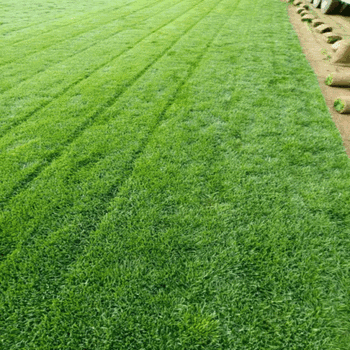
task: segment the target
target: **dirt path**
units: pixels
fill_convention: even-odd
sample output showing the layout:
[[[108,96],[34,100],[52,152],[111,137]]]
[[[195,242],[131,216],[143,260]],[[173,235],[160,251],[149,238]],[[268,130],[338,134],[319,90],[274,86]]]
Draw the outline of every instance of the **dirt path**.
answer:
[[[338,71],[339,72],[346,71],[350,72],[350,67],[335,65],[330,62],[331,58],[334,54],[331,45],[326,43],[322,35],[315,32],[313,28],[308,24],[301,21],[300,15],[296,13],[296,6],[289,6],[288,9],[290,20],[298,36],[304,53],[310,64],[314,70],[318,78],[319,84],[327,105],[334,121],[341,134],[346,151],[350,158],[350,115],[340,115],[333,107],[334,100],[341,96],[347,95],[350,96],[350,89],[346,88],[328,87],[324,82],[326,77],[332,72]],[[338,15],[331,16],[322,14],[320,10],[311,8],[311,12],[327,24],[332,25],[334,33],[341,34],[344,39],[350,39],[350,17],[346,17]]]

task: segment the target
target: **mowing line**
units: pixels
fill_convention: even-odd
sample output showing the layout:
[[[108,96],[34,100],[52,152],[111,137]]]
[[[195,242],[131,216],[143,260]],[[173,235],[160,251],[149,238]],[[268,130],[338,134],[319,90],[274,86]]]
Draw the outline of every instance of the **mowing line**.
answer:
[[[150,134],[152,134],[162,120],[168,109],[174,102],[176,98],[178,93],[179,93],[183,86],[187,81],[193,74],[198,64],[206,53],[214,40],[217,36],[219,31],[225,24],[224,22],[218,30],[216,35],[207,43],[204,50],[200,54],[195,62],[191,63],[188,75],[187,74],[186,79],[183,79],[173,95],[167,103],[163,110],[159,115],[157,124],[155,125]],[[134,152],[138,154],[142,153],[142,149],[146,146],[146,139],[141,149]],[[154,63],[152,63],[143,70],[140,76],[144,74],[144,72]],[[167,49],[166,48],[166,52],[162,54],[162,56],[171,49],[171,47]],[[101,160],[100,156],[98,159],[95,159],[95,163]],[[132,163],[138,158],[139,157],[134,157]],[[75,168],[75,170],[78,171],[80,167]],[[127,87],[129,88],[134,84],[133,83]],[[114,193],[114,188],[110,190]],[[190,30],[189,28],[184,35]],[[91,166],[91,162],[89,162],[89,166]],[[137,77],[134,79],[136,80],[139,78]],[[177,40],[178,42],[182,37]],[[235,10],[233,8],[232,12]],[[207,14],[205,17],[209,15]],[[108,120],[105,121],[108,122]]]
[[[5,208],[6,216],[0,226],[18,240],[15,249],[0,266],[0,343],[4,349],[116,349],[120,350],[193,349],[348,349],[350,324],[349,273],[350,250],[349,231],[350,167],[339,137],[327,111],[312,71],[303,57],[297,40],[290,41],[291,31],[284,11],[277,11],[278,1],[268,7],[265,0],[250,9],[247,0],[240,2],[231,14],[229,10],[237,3],[225,0],[160,60],[110,108],[68,148],[36,181]],[[122,70],[130,68],[132,78],[172,40],[171,32],[180,33],[209,7],[203,2],[201,12],[197,9],[140,45],[125,58],[118,60]],[[153,50],[153,54],[142,64],[144,53]],[[60,130],[60,115],[51,122]],[[90,168],[102,154],[104,160]],[[175,92],[177,96],[171,106],[167,107]],[[278,51],[282,54],[271,58],[271,52]],[[104,80],[104,71],[94,81]],[[110,71],[110,80],[119,75]],[[340,337],[343,345],[333,344]],[[100,89],[90,90],[99,96]],[[198,63],[202,50],[207,50]],[[304,98],[297,97],[305,90]],[[309,101],[316,98],[311,108]]]
[[[134,165],[136,161],[140,157],[140,153],[142,154],[143,149],[147,146],[149,138],[151,138],[153,133],[157,128],[163,119],[166,112],[172,103],[174,103],[176,96],[184,85],[193,74],[196,68],[211,45],[224,25],[226,24],[229,19],[228,18],[225,22],[221,23],[219,27],[216,31],[214,35],[210,40],[205,46],[204,50],[198,55],[196,61],[190,64],[189,72],[184,79],[180,82],[180,86],[176,89],[174,94],[171,98],[170,102],[167,103],[165,107],[162,111],[157,118],[156,125],[151,129],[153,129],[142,143],[140,147],[140,150],[135,152],[135,156],[132,159],[132,164],[126,175],[122,181],[121,188],[133,170]],[[230,15],[234,12],[235,8],[233,8]],[[76,241],[73,242],[79,246]],[[39,288],[38,284],[35,288]],[[115,191],[109,191],[110,193]],[[207,16],[210,14],[208,12]],[[57,283],[57,280],[54,281]],[[87,234],[88,232],[84,233]]]
[[[0,35],[6,36],[5,35],[17,32],[23,29],[23,30],[29,28],[34,27],[32,26],[40,25],[46,23],[50,21],[52,21],[52,19],[49,20],[41,22],[37,22],[27,26],[18,28],[19,27],[14,27],[17,29],[9,30],[11,31],[4,29],[4,30],[0,32]],[[62,16],[56,17],[58,21],[64,17],[68,15],[67,14],[63,14]],[[24,40],[26,40],[25,38]]]
[[[1,32],[0,30],[0,35],[5,35],[20,31],[34,26],[38,26],[48,22],[54,23],[58,21],[64,17],[67,17],[67,14],[64,14],[54,20],[50,19],[38,23],[34,23],[26,27],[18,28],[15,29],[11,31],[5,31]],[[131,4],[137,1],[133,0],[128,3],[123,5],[119,7],[115,7],[113,6],[109,8],[108,7],[102,10],[99,10],[95,12],[90,12],[86,14],[83,14],[81,18],[75,22],[74,21],[75,24],[80,22],[87,18],[85,17],[88,16],[94,16],[100,13],[113,9],[118,10]],[[72,23],[66,23],[56,27],[57,24],[55,24],[55,28],[50,29],[46,31],[40,33],[39,35],[49,33],[54,30],[57,29],[74,24]],[[24,39],[20,39],[9,44],[16,44],[23,41],[30,39],[28,38]],[[33,33],[28,33],[28,35],[33,35]],[[71,16],[70,14],[69,17]]]
[[[4,94],[4,93],[12,90],[17,88],[19,84],[21,84],[27,81],[31,78],[39,74],[43,73],[50,68],[51,68],[58,64],[62,63],[71,58],[76,56],[97,45],[101,44],[101,42],[108,40],[114,36],[118,35],[118,34],[131,28],[136,24],[139,24],[151,18],[164,11],[166,11],[162,9],[157,12],[155,12],[151,15],[147,17],[140,22],[137,21],[131,25],[129,24],[123,28],[111,34],[106,37],[97,39],[91,44],[66,57],[63,59],[53,63],[49,65],[43,70],[36,72],[24,79],[20,80],[17,84],[6,89],[1,90],[1,85],[0,88],[0,94]],[[168,7],[166,10],[173,7],[186,0],[179,0],[176,3],[172,2],[172,6]],[[93,31],[101,28],[101,26],[90,30]],[[145,8],[139,9],[141,11],[150,6],[146,6]],[[18,77],[18,72],[15,72],[14,75]],[[88,31],[81,35],[83,36],[90,31]],[[132,14],[138,12],[138,10],[131,13]],[[54,95],[51,100],[57,97]],[[0,133],[0,139],[1,137],[1,131]],[[64,41],[71,40],[68,39]],[[6,68],[5,66],[1,68]],[[119,19],[114,21],[118,21],[120,18]],[[122,18],[126,16],[122,16]],[[112,23],[113,21],[109,22]],[[159,0],[164,1],[165,0]]]
[[[88,32],[91,30],[93,30],[117,20],[118,18],[122,18],[128,15],[127,13],[121,15],[121,16],[105,22],[103,22],[88,30],[80,33],[70,38],[66,38],[61,41],[57,41],[52,43],[53,45],[61,43],[70,40],[70,39]],[[38,36],[47,34],[55,30],[59,30],[64,27],[73,26],[80,22],[88,22],[90,14],[87,17],[85,16],[79,20],[74,22],[67,23],[63,25],[49,30],[41,33]],[[14,45],[22,42],[27,41],[32,39],[33,35],[34,34],[30,33],[30,38],[21,39],[17,41],[13,42],[9,42],[3,43],[4,47],[8,47],[10,45]],[[155,2],[150,5],[146,5],[144,8],[140,8],[129,13],[132,14],[147,7],[157,3],[160,0],[155,0]],[[5,66],[10,63],[15,62],[22,58],[18,58],[0,65],[1,66]],[[110,7],[114,10],[119,10],[134,2],[131,2],[119,8]],[[109,10],[106,9],[98,11],[99,12],[104,13]],[[43,50],[38,50],[40,51],[33,52],[28,55],[29,56],[33,55],[38,52]],[[91,16],[95,16],[94,12]]]
[[[67,286],[75,285],[74,277],[81,273],[82,273],[82,267],[86,266],[86,257],[91,255],[92,251],[99,250],[100,247],[95,241],[101,232],[101,225],[109,219],[111,214],[111,210],[115,210],[112,207],[103,217],[98,225],[99,227],[94,231],[90,240],[90,244],[86,247],[84,247],[84,253],[79,256],[77,260],[70,265],[63,274],[65,288],[63,290],[59,290],[56,296],[52,298],[51,304],[48,308],[52,318],[59,317],[61,311],[58,304],[63,303],[68,296],[69,299],[69,287]],[[133,159],[132,166],[128,176],[124,178],[118,192],[123,188],[130,177],[133,173],[136,161],[141,158],[143,152],[151,140],[153,136],[170,107],[176,100],[178,94],[189,79],[191,78],[199,64],[208,51],[213,42],[217,37],[222,29],[230,19],[241,1],[239,0],[235,2],[235,6],[230,12],[227,19],[221,23],[218,29],[214,35],[206,45],[204,49],[197,58],[197,60],[190,65],[190,69],[188,75],[180,82],[180,86],[176,89],[175,93],[160,114],[156,124],[149,137],[146,138],[142,144],[139,155]],[[80,293],[84,293],[85,288],[90,288],[93,282],[89,282],[89,287],[80,284]],[[46,320],[40,322],[40,326],[44,329],[46,329]],[[114,196],[114,201],[120,195]],[[94,280],[92,275],[90,281]],[[93,266],[90,270],[94,271]],[[99,255],[102,260],[103,256]]]
[[[0,129],[0,140],[7,135],[7,132],[20,125],[42,110],[47,107],[80,83],[92,76],[95,73],[99,71],[112,62],[117,59],[122,55],[132,50],[135,46],[155,33],[159,30],[171,23],[182,16],[205,0],[197,0],[197,2],[190,8],[178,16],[166,23],[161,26],[156,28],[136,41],[133,46],[121,51],[117,55],[113,56],[110,60],[99,65],[88,73],[84,74],[83,76],[64,88],[64,89],[47,101],[41,104],[33,110],[27,114],[23,116],[12,121],[4,120],[9,123]],[[169,7],[167,10],[180,4],[185,0],[181,0],[173,6]],[[153,18],[154,16],[149,17]]]
[[[116,17],[111,20],[106,22],[101,23],[103,24],[98,25],[92,29],[90,28],[87,30],[79,33],[70,37],[59,40],[52,43],[52,42],[39,50],[33,51],[28,54],[25,53],[26,56],[30,56],[41,52],[57,44],[59,44],[72,39],[73,38],[78,37],[82,34],[83,34],[87,33],[104,25],[116,21]],[[20,56],[14,59],[8,61],[4,61],[0,63],[0,68],[5,67],[9,64],[14,63],[21,59],[23,55],[23,52]],[[143,9],[142,7],[141,10],[145,9],[150,8],[153,6],[155,6],[159,3],[163,2],[163,0],[156,0],[154,3],[146,5]],[[134,10],[133,12],[129,13],[126,15],[122,15],[120,18],[128,17],[129,16],[139,11],[140,10]],[[73,23],[70,25],[74,25],[77,23]],[[29,46],[27,45],[24,47],[26,48]],[[25,41],[29,40],[31,39],[27,39]]]
[[[183,35],[171,43],[171,46],[167,48],[158,56],[135,77],[115,99],[111,100],[109,106],[105,108],[105,113],[108,113],[107,109],[111,107],[121,95],[125,93],[129,88],[133,86],[140,77],[145,74],[146,71],[158,61],[189,32],[193,28],[213,11],[223,0],[216,4],[207,12],[185,31]],[[46,164],[38,168],[38,171],[31,174],[26,178],[27,182],[21,181],[12,192],[13,197],[14,196],[25,190],[33,179],[39,175],[44,169],[50,166],[52,162],[66,151],[63,147],[53,154],[48,160]],[[169,107],[173,104],[177,95],[186,81],[184,78],[180,83],[179,87],[175,91],[174,96],[170,99],[158,117],[158,121],[151,133],[153,133],[157,125],[160,123]],[[88,127],[93,125],[94,122],[99,115],[99,112],[96,112],[91,119],[85,122],[82,128],[72,135],[72,137],[65,144],[71,143],[83,133]],[[206,44],[205,49],[200,53],[195,62],[190,65],[189,73],[186,77],[187,80],[191,77],[198,63],[207,51],[217,34]],[[3,242],[1,254],[4,254],[0,259],[5,258],[8,253],[5,252],[5,245]],[[7,200],[2,202],[3,208],[11,199],[11,197],[7,197]],[[139,155],[144,146],[140,146],[140,150],[136,151],[136,155]],[[218,33],[225,23],[223,23],[216,32]],[[4,235],[7,241],[9,238],[8,233]],[[110,192],[115,193],[114,188],[111,188]],[[101,160],[100,156],[96,161],[96,162]],[[108,123],[108,118],[105,122],[103,123]],[[77,167],[75,171],[80,170]],[[134,160],[130,162],[133,164]],[[235,7],[232,10],[233,13]]]
[[[35,178],[59,156],[63,152],[65,147],[74,141],[87,128],[93,124],[103,110],[112,106],[121,95],[129,88],[152,66],[162,57],[181,39],[182,36],[174,41],[153,60],[122,88],[120,92],[117,93],[107,100],[102,107],[100,107],[84,122],[71,134],[71,136],[54,151],[50,154],[46,156],[44,164],[38,166],[31,172],[26,175],[11,189],[7,186],[6,190],[8,194],[4,194],[4,196],[0,203],[0,206],[4,208],[11,198],[27,187],[30,182]],[[155,32],[160,30],[192,10],[206,0],[202,0],[184,13],[153,31]],[[209,11],[186,30],[185,34],[204,18]]]
[[[18,183],[13,189],[10,196],[6,196],[0,203],[0,207],[4,207],[13,196],[22,190],[47,167],[51,164],[54,159],[61,155],[65,147],[71,143],[77,138],[90,126],[92,126],[96,119],[100,116],[101,112],[109,108],[116,103],[116,100],[126,92],[129,88],[135,84],[137,80],[145,74],[147,70],[151,67],[160,59],[185,35],[209,13],[213,10],[211,9],[200,18],[184,32],[182,36],[171,42],[169,47],[164,50],[151,62],[145,67],[132,79],[128,82],[122,90],[107,100],[103,107],[95,111],[92,116],[80,125],[67,140],[60,148],[53,152],[46,159],[46,163],[39,167]],[[202,0],[190,9],[176,18],[158,28],[152,33],[149,36],[160,30],[196,7],[206,0]],[[217,3],[214,8],[218,5]]]
[[[149,143],[153,135],[157,130],[164,119],[170,107],[173,105],[184,86],[193,75],[196,69],[203,58],[207,53],[209,49],[213,43],[220,33],[222,29],[231,18],[234,12],[239,5],[241,0],[236,0],[236,1],[230,12],[226,21],[222,22],[211,39],[207,43],[194,62],[190,63],[190,66],[188,70],[188,73],[185,78],[181,80],[173,95],[172,95],[159,115],[156,122],[146,138],[145,138],[141,144],[140,149],[136,152],[136,156],[132,159],[131,164],[129,175],[123,181],[119,188],[123,187],[123,185],[132,174],[136,162],[142,155],[145,149]],[[208,16],[220,3],[225,0],[220,0],[203,18]],[[185,34],[186,34],[190,31],[188,30]],[[170,48],[166,50],[168,52]],[[194,27],[193,25],[191,29]],[[178,42],[179,40],[175,41]]]
[[[154,0],[154,2],[143,7],[141,7],[129,13],[122,14],[120,17],[115,17],[111,20],[105,21],[101,23],[96,25],[92,30],[99,28],[99,27],[112,22],[119,18],[123,18],[141,10],[148,8],[150,8],[163,0]],[[58,27],[56,27],[45,32],[41,32],[38,36],[46,35],[55,30],[60,30],[65,27],[74,26],[80,22],[88,22],[91,15],[94,18],[95,13],[89,14],[74,22],[67,23]],[[82,32],[69,38],[66,38],[61,41],[57,41],[53,42],[53,45],[64,42],[82,34],[86,33],[90,31],[90,29]],[[9,44],[14,45],[30,40],[32,38],[26,38],[10,43],[6,43],[7,47]],[[111,7],[110,10],[116,11],[128,6],[128,5],[132,4],[137,1],[133,1],[119,8]],[[18,59],[14,59],[14,60],[0,65],[1,66],[10,63],[18,61]],[[98,11],[98,13],[104,14],[108,9]],[[28,55],[32,55],[38,52],[45,50],[45,49],[33,52]],[[31,37],[34,35],[30,32]],[[45,48],[51,47],[51,45]]]

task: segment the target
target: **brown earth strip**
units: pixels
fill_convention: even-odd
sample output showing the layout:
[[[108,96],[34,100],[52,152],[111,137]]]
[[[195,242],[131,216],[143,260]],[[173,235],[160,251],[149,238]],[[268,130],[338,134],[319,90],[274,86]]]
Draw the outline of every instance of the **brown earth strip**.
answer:
[[[316,33],[314,28],[309,23],[301,21],[301,16],[296,13],[295,6],[288,6],[288,12],[290,20],[299,38],[301,46],[306,57],[317,76],[320,87],[333,120],[341,134],[346,151],[350,158],[350,114],[339,114],[334,107],[334,101],[341,96],[350,96],[350,88],[336,87],[332,87],[325,84],[325,80],[331,73],[336,72],[350,74],[350,66],[344,66],[332,64],[331,59],[334,53],[332,49],[332,45],[328,44],[322,34]],[[333,29],[333,33],[339,34],[345,39],[350,38],[350,19],[338,15],[334,16],[324,15],[318,10],[313,9],[310,5],[312,14],[319,18],[326,24],[330,25]]]

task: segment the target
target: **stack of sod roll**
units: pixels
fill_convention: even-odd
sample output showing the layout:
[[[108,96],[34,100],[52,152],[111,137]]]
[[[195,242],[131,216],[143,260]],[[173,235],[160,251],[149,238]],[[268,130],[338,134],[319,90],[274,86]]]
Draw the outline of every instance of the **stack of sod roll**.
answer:
[[[329,86],[336,87],[350,87],[350,72],[343,73],[337,72],[336,72],[329,74],[325,81],[325,84]],[[334,107],[338,112],[342,114],[346,114],[350,113],[350,96],[341,96],[336,99],[334,103]]]

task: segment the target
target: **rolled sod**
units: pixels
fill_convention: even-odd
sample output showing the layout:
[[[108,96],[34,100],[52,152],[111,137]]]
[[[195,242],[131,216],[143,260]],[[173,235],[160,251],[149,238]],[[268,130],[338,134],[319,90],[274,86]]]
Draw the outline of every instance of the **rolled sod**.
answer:
[[[310,13],[308,11],[304,9],[301,13],[300,11],[300,15],[303,16],[307,15]]]
[[[337,64],[350,64],[350,45],[349,41],[342,40],[332,60],[332,63]]]
[[[323,24],[324,24],[324,22],[318,19],[314,19],[312,22],[313,27],[317,27]]]
[[[330,26],[326,24],[321,24],[323,25],[318,25],[320,26],[316,27],[316,30],[315,28],[316,32],[321,33],[321,34],[326,32],[330,32],[332,31],[332,27],[330,27]]]
[[[308,22],[312,22],[312,21],[314,18],[315,17],[309,14],[301,17],[301,21]]]
[[[337,41],[341,40],[343,38],[339,35],[335,34],[331,32],[327,32],[323,33],[323,36],[327,43],[333,44],[334,43]]]
[[[292,3],[296,6],[303,4],[303,2],[299,0],[296,0]]]
[[[333,51],[337,51],[342,44],[344,42],[341,40],[339,40],[335,42],[332,46]]]
[[[346,97],[341,97],[335,100],[334,103],[334,107],[336,110],[338,112],[342,114],[349,114],[350,112],[350,97],[344,96]]]
[[[305,9],[301,7],[298,7],[296,11],[296,13],[301,14],[304,10],[305,12]]]
[[[345,73],[343,72],[334,72],[328,75],[328,76],[325,81],[325,84],[329,86],[349,87],[350,87],[350,71]]]

